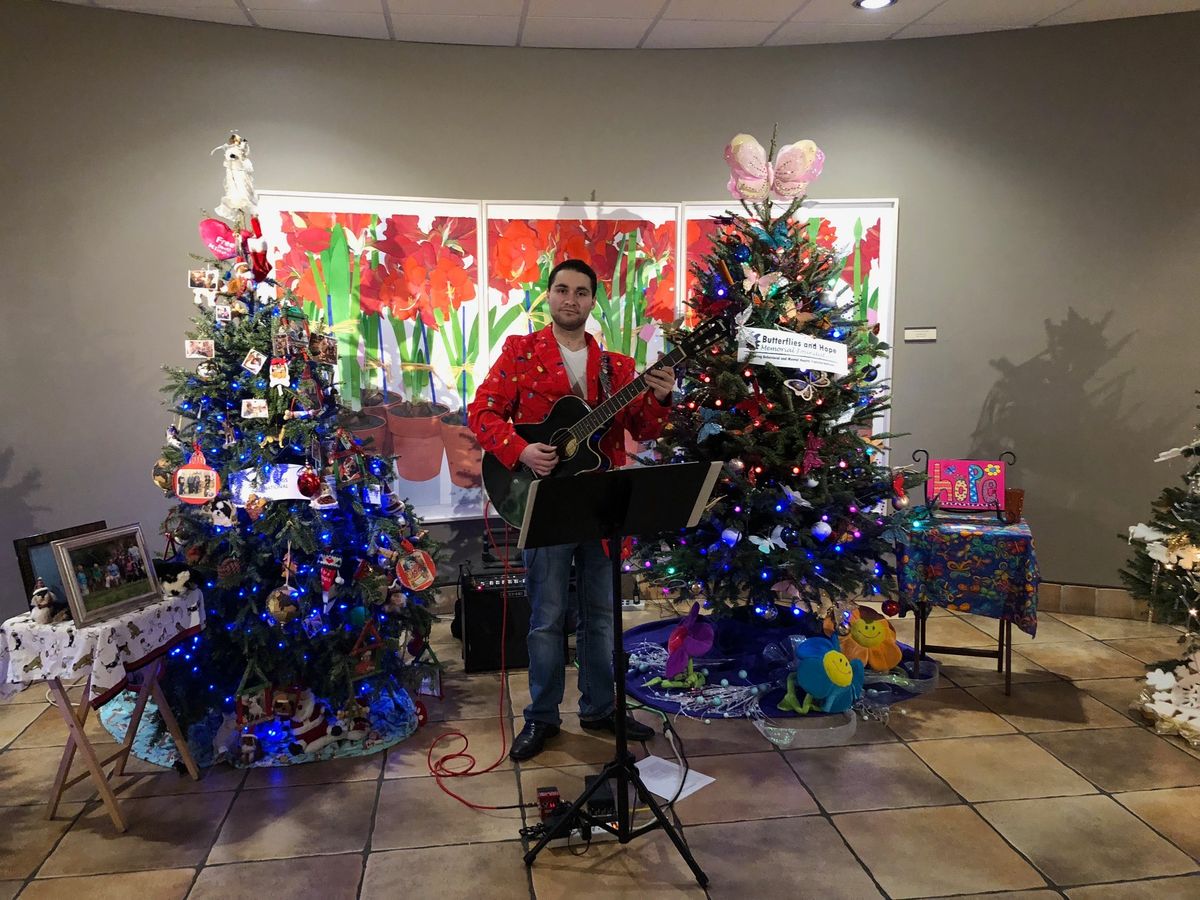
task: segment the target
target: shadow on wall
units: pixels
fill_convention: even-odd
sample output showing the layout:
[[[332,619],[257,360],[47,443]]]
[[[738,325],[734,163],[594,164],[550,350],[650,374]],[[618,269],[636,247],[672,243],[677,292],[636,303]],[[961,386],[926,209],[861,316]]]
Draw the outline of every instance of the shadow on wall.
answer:
[[[40,469],[32,468],[19,477],[13,475],[15,450],[11,447],[0,452],[0,532],[5,535],[4,547],[0,548],[0,621],[28,609],[28,604],[23,596],[24,590],[11,541],[36,533],[35,514],[47,511],[45,507],[31,506],[31,497],[42,488]]]
[[[1133,338],[1133,332],[1112,340],[1105,332],[1113,312],[1098,320],[1086,319],[1071,308],[1062,322],[1045,321],[1048,347],[1024,362],[1015,363],[1003,357],[990,363],[1001,374],[984,402],[972,440],[970,456],[994,458],[1002,450],[1012,450],[1018,457],[1010,482],[1026,489],[1025,512],[1035,532],[1043,575],[1049,580],[1097,584],[1118,584],[1116,570],[1122,556],[1118,537],[1147,502],[1138,479],[1129,478],[1105,460],[1119,459],[1137,465],[1148,461],[1165,431],[1174,423],[1171,418],[1147,422],[1136,421],[1124,395],[1130,371],[1104,375]],[[1113,570],[1098,571],[1085,560],[1105,555],[1107,547],[1095,548],[1095,541],[1112,545]]]

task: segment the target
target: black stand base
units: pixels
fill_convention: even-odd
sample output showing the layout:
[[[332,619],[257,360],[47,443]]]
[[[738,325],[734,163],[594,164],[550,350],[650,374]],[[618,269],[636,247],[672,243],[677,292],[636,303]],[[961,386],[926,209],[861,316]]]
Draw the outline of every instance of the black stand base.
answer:
[[[615,836],[622,845],[657,828],[663,829],[691,871],[701,887],[707,887],[708,879],[680,835],[650,791],[641,780],[632,755],[627,754],[625,762],[616,759],[604,766],[599,775],[557,821],[553,827],[545,833],[537,844],[525,854],[524,861],[527,866],[532,866],[538,855],[548,843],[567,834],[580,825],[603,830]],[[600,820],[586,811],[587,804],[592,795],[610,780],[614,780],[619,804],[627,809],[627,815],[618,817],[615,822]],[[636,828],[632,827],[632,812],[628,810],[628,799],[631,786],[636,797],[649,807],[654,817],[652,821]]]

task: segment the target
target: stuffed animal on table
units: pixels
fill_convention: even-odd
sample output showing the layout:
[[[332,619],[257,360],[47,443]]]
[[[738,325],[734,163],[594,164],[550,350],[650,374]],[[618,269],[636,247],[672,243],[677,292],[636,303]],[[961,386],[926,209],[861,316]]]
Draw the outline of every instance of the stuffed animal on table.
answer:
[[[38,624],[44,625],[65,619],[65,613],[55,592],[39,577],[36,581],[31,597],[31,619]]]
[[[224,193],[220,203],[215,210],[216,214],[236,224],[248,222],[257,212],[257,198],[252,179],[253,167],[250,157],[249,142],[236,133],[232,133],[225,144],[213,149],[213,154],[221,150],[225,169]]]
[[[181,597],[194,587],[192,580],[192,573],[186,564],[159,559],[153,559],[152,564],[162,592],[165,597]]]

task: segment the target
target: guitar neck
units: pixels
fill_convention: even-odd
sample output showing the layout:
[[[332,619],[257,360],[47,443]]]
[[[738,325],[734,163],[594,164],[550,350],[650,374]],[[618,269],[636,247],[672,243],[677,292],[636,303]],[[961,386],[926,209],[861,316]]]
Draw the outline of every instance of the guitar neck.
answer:
[[[570,429],[573,437],[583,440],[598,430],[607,427],[616,415],[629,405],[646,389],[645,371],[594,409]],[[662,367],[673,367],[683,360],[686,356],[680,347],[676,347],[653,365],[649,367],[646,371]]]

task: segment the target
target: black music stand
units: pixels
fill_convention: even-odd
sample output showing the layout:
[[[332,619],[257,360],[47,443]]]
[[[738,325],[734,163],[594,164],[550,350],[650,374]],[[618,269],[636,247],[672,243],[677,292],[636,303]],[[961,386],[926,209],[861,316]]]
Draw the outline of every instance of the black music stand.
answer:
[[[612,572],[616,756],[523,859],[530,867],[542,849],[552,840],[570,831],[579,823],[608,831],[623,845],[659,826],[664,830],[703,888],[709,880],[639,775],[633,755],[629,752],[625,721],[627,710],[625,681],[629,658],[624,649],[621,596],[621,549],[623,537],[672,531],[697,525],[721,469],[721,462],[699,462],[621,469],[566,478],[535,480],[531,486],[518,542],[521,549],[607,538]],[[615,778],[616,825],[592,816],[586,810],[586,803],[597,788]],[[654,820],[634,829],[629,801],[631,786],[653,812]]]

